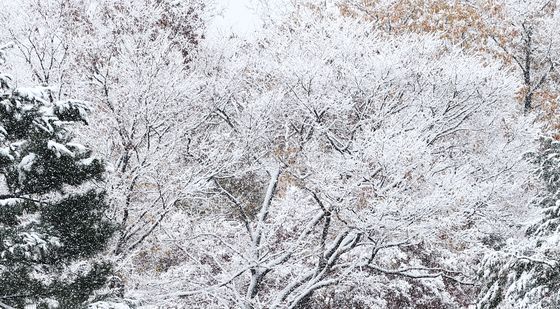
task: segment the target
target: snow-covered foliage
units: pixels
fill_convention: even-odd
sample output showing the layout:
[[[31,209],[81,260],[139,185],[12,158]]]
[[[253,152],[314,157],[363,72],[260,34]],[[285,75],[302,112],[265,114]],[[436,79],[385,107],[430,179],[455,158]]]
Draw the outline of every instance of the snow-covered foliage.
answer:
[[[480,243],[487,239],[505,239],[511,231],[511,221],[529,201],[527,179],[529,167],[523,156],[537,133],[515,104],[515,81],[494,66],[484,66],[477,57],[454,50],[432,36],[400,36],[389,39],[370,31],[368,25],[334,16],[318,16],[303,10],[294,22],[267,29],[249,41],[230,39],[226,45],[211,45],[193,65],[201,76],[211,79],[201,91],[209,95],[186,106],[201,122],[186,133],[189,142],[183,149],[186,170],[199,166],[208,178],[207,187],[197,199],[181,201],[182,210],[163,227],[166,231],[154,247],[171,256],[160,284],[142,293],[157,295],[157,302],[183,302],[192,307],[297,307],[350,306],[414,308],[418,306],[450,307],[468,304],[472,265],[480,256]]]
[[[8,169],[0,210],[12,214],[4,218],[21,230],[17,237],[2,238],[0,258],[17,255],[39,264],[65,250],[80,254],[76,247],[98,231],[105,242],[112,229],[93,222],[71,239],[41,228],[45,214],[37,211],[42,203],[63,200],[72,210],[77,202],[64,199],[68,193],[104,186],[110,211],[90,213],[116,220],[118,229],[108,246],[97,246],[77,260],[68,261],[58,280],[68,283],[90,273],[106,278],[86,287],[73,287],[78,296],[70,300],[40,295],[10,305],[41,301],[47,306],[97,308],[517,308],[558,308],[558,156],[558,73],[558,15],[555,1],[349,0],[258,1],[263,26],[249,36],[226,35],[206,41],[204,32],[209,3],[198,0],[97,0],[93,1],[23,0],[0,13],[0,38],[12,41],[13,53],[0,46],[0,61],[16,59],[13,76],[0,74],[0,167]],[[46,286],[58,282],[44,267],[29,273],[28,277]],[[102,251],[114,268],[84,259]],[[84,217],[71,215],[56,223],[64,228]],[[24,88],[17,84],[27,78],[42,87]],[[73,122],[88,124],[88,129],[69,130]],[[102,197],[90,195],[88,207],[102,202]],[[106,159],[108,174],[102,179],[103,166],[98,158]],[[76,94],[89,102],[65,99]],[[0,288],[0,308],[7,302]],[[552,138],[536,141],[543,131]],[[71,142],[75,134],[86,146]],[[0,272],[11,266],[0,263]],[[59,167],[47,162],[65,162]]]

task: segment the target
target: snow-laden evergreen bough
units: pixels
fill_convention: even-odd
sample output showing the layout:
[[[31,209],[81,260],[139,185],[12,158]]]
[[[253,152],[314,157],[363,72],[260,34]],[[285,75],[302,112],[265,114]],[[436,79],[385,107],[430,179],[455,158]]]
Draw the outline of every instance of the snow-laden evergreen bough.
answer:
[[[23,88],[14,86],[10,75],[0,74],[0,169],[2,176],[2,193],[0,197],[0,308],[22,308],[27,304],[34,304],[41,308],[80,308],[89,298],[93,291],[103,286],[111,272],[110,264],[99,260],[92,260],[105,246],[114,231],[114,225],[105,219],[104,214],[107,207],[104,201],[104,191],[96,189],[95,182],[102,179],[104,165],[85,146],[72,142],[71,124],[76,123],[86,123],[88,108],[84,102],[71,100],[53,101],[50,89],[45,87]],[[4,46],[0,51],[3,61],[8,46]]]
[[[554,138],[545,137],[541,139],[541,148],[537,151],[526,156],[536,166],[535,173],[541,182],[541,194],[534,200],[533,205],[542,208],[542,218],[530,225],[526,232],[527,239],[520,243],[511,242],[504,250],[487,256],[484,260],[480,270],[482,289],[478,304],[479,308],[560,308],[560,302],[560,168],[560,142]]]

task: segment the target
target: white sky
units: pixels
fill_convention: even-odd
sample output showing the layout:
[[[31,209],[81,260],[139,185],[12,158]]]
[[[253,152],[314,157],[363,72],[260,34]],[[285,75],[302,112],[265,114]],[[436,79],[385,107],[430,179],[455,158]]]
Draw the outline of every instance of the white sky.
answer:
[[[218,14],[209,25],[209,31],[208,35],[211,37],[215,37],[221,34],[228,34],[232,32],[242,36],[248,35],[259,26],[259,19],[255,10],[255,0],[216,0],[217,10]]]

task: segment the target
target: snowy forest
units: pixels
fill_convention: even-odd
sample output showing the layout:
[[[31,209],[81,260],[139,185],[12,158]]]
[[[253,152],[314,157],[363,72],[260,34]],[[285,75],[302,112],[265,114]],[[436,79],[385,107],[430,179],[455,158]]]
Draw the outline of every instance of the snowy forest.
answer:
[[[0,309],[152,309],[223,308],[257,309],[474,308],[560,308],[560,4],[553,0],[252,0],[251,10],[254,27],[243,34],[229,29],[216,30],[213,21],[221,15],[219,1],[197,0],[0,0]],[[232,0],[230,5],[243,6],[242,1]]]

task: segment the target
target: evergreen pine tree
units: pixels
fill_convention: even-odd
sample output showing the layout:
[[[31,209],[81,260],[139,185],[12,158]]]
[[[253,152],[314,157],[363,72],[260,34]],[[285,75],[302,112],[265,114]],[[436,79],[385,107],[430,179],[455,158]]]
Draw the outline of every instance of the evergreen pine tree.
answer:
[[[482,281],[482,289],[478,308],[560,308],[560,163],[560,142],[550,137],[541,138],[541,149],[527,156],[536,167],[535,172],[542,185],[541,193],[534,202],[535,206],[543,208],[542,218],[527,229],[527,243],[512,243],[509,249],[488,256],[484,259],[480,273]]]
[[[40,87],[27,89],[13,87],[10,76],[0,73],[0,170],[2,174],[0,202],[0,308],[22,308],[27,304],[37,304],[39,308],[55,307],[62,308],[80,308],[94,290],[102,287],[111,271],[109,264],[101,261],[94,263],[92,258],[103,249],[114,231],[114,225],[105,219],[104,214],[107,208],[103,192],[94,188],[94,180],[100,180],[104,172],[104,165],[85,147],[73,142],[70,127],[73,123],[86,122],[87,105],[79,101],[66,101],[54,102],[48,88]],[[0,62],[4,63],[6,46],[0,48]]]

